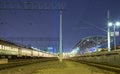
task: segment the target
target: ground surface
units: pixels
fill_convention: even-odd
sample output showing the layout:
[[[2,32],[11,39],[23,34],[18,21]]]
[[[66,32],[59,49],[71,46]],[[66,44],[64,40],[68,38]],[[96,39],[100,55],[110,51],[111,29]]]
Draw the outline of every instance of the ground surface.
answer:
[[[48,61],[46,62],[45,62],[34,64],[29,65],[25,66],[18,67],[9,69],[3,70],[0,71],[0,74],[116,74],[111,72],[110,72],[98,69],[98,68],[93,67],[83,64],[71,61],[63,61],[62,63],[58,61]]]

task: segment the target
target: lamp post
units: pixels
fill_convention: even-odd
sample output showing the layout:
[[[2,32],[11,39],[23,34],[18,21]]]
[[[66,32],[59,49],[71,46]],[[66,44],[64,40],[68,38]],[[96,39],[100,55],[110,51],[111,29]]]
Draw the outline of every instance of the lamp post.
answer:
[[[120,26],[120,23],[118,22],[117,21],[114,25],[114,50],[116,50],[116,33],[115,32],[116,26]]]
[[[113,24],[108,22],[108,35],[107,33],[108,37],[107,35],[108,39],[108,52],[112,51],[109,49],[111,49],[110,46],[110,26],[113,26],[111,25]]]
[[[115,29],[116,27],[114,23],[113,27],[114,33],[114,50],[116,50],[116,40]]]
[[[115,33],[116,29],[116,25],[117,27],[120,26],[120,22],[115,22],[117,23],[112,24],[114,23],[109,23],[109,26],[112,26],[113,25],[114,37],[114,50],[116,50],[116,31]]]

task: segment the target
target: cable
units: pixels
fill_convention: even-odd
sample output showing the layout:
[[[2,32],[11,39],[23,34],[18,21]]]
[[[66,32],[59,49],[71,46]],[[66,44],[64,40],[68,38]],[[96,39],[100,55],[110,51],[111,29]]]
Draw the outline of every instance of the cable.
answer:
[[[89,22],[83,19],[81,19],[79,20],[86,24],[94,27],[95,28],[104,32],[108,32],[105,30],[100,28]]]

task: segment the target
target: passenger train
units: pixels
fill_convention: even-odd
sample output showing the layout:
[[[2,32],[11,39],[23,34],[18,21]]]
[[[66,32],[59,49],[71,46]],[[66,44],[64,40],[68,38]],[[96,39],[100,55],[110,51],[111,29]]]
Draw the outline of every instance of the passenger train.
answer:
[[[38,50],[34,50],[33,48],[29,47],[28,47],[14,43],[11,42],[6,40],[0,39],[0,58],[33,58],[46,57],[56,57],[56,56],[50,53]]]

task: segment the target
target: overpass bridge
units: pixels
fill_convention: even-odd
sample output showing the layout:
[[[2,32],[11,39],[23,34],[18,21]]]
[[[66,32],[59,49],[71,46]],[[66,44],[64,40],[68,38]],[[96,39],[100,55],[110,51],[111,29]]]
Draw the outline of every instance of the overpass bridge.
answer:
[[[98,48],[101,48],[106,45],[106,47],[103,48],[106,48],[107,47],[107,37],[105,36],[89,36],[87,37],[86,37],[82,39],[74,46],[73,51],[77,49],[79,50],[77,50],[78,52],[77,51],[78,54],[82,53],[86,53],[99,51]],[[111,43],[113,41],[111,38]]]

